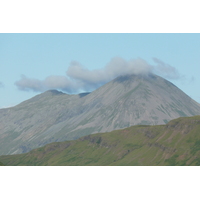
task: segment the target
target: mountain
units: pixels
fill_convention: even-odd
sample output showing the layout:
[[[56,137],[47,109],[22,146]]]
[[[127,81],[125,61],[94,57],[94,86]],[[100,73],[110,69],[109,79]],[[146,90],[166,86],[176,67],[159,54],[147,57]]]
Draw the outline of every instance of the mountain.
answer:
[[[94,165],[104,166],[113,165],[137,166],[178,165],[200,165],[200,116],[196,116],[194,117],[189,117],[179,118],[171,121],[165,125],[158,125],[154,126],[144,125],[138,125],[123,129],[105,133],[99,133],[82,137],[76,140],[70,141],[52,143],[24,154],[0,156],[0,161],[5,165],[21,165],[29,166],[27,165],[57,166],[61,165],[65,166],[70,165],[74,166],[79,165],[79,166]]]
[[[192,116],[200,114],[200,105],[189,97],[173,84],[166,80],[154,74],[146,75],[127,75],[118,77],[112,81],[104,85],[93,92],[76,95],[71,95],[62,93],[55,90],[51,90],[38,95],[12,108],[0,109],[0,155],[24,153],[49,143],[76,139],[93,133],[104,132],[120,129],[136,125],[153,125],[164,124],[173,119],[183,116]]]

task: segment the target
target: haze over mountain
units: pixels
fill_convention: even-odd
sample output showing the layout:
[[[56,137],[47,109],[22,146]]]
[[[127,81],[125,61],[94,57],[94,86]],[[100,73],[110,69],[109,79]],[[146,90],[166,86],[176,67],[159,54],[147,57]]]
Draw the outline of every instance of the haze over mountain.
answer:
[[[76,95],[71,95],[53,90],[48,91],[34,97],[14,107],[5,109],[0,109],[0,155],[23,153],[52,142],[69,140],[73,140],[85,135],[100,132],[105,132],[140,124],[147,125],[153,125],[164,124],[173,119],[183,116],[191,116],[200,114],[200,105],[174,85],[168,81],[156,75],[150,74],[127,75],[119,76],[112,81],[102,86],[93,92]]]

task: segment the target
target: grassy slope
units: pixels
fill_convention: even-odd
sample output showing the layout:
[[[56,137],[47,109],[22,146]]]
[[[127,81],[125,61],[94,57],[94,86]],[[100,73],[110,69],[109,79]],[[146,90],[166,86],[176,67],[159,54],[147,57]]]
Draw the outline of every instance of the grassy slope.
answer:
[[[4,166],[4,164],[0,162],[0,166]]]
[[[200,165],[200,116],[180,118],[170,121],[167,125],[149,126],[135,126],[121,130],[114,131],[107,133],[100,133],[83,137],[77,140],[57,143],[52,143],[40,148],[31,151],[31,152],[24,154],[4,156],[0,156],[0,161],[6,165],[70,165],[74,166],[79,165],[83,166],[88,165],[98,165],[102,166],[115,165],[151,165],[149,166],[158,165]]]

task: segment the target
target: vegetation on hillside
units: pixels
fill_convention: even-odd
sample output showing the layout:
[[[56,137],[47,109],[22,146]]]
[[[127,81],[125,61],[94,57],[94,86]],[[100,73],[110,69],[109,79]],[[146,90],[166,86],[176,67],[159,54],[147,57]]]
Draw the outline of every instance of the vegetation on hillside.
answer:
[[[4,164],[0,162],[0,166],[4,166]]]
[[[171,121],[166,125],[159,125],[153,126],[143,125],[133,126],[125,129],[112,131],[107,133],[100,133],[86,136],[73,141],[57,142],[52,143],[24,154],[14,155],[0,156],[0,161],[6,165],[23,165],[27,166],[29,165],[58,166],[62,165],[67,166],[67,165],[76,166],[85,166],[89,165],[93,166],[97,165],[102,166],[116,165],[118,166],[122,165],[127,166],[143,166],[172,165],[170,166],[179,165],[177,166],[186,165],[200,165],[200,116],[191,117],[179,118]]]

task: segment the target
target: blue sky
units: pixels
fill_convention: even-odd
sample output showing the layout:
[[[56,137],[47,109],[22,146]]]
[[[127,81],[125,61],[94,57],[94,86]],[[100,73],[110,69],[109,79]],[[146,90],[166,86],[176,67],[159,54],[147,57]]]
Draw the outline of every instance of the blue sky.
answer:
[[[97,74],[112,62],[112,59],[119,58],[127,63],[131,60],[143,60],[149,65],[155,66],[158,65],[153,58],[157,59],[166,67],[170,69],[169,74],[175,72],[179,76],[175,78],[170,77],[165,73],[160,75],[171,81],[192,98],[200,103],[200,96],[199,92],[200,82],[199,78],[200,70],[200,34],[196,33],[186,34],[171,33],[148,33],[111,33],[107,34],[99,33],[75,33],[77,34],[70,33],[52,34],[48,33],[34,34],[25,33],[11,34],[2,33],[0,36],[0,67],[1,71],[0,78],[0,90],[2,98],[0,100],[0,107],[13,106],[42,92],[48,89],[61,89],[49,87],[56,87],[55,82],[53,85],[52,80],[58,82],[63,78],[62,84],[66,81],[64,77],[69,77],[66,73],[70,68],[73,74],[73,79],[76,75],[76,67],[72,63],[78,63],[77,74],[82,73],[81,70],[85,69],[87,74],[96,76],[92,71],[96,70]],[[32,84],[30,86],[30,81],[42,84],[47,77],[51,77],[51,84],[46,88],[33,90]],[[81,92],[87,90],[92,90],[105,82],[103,82],[93,88],[77,86],[81,90],[73,90],[72,93]],[[21,80],[20,84],[26,84],[21,87],[17,86],[16,82]],[[111,69],[115,72],[115,66]],[[95,83],[94,79],[90,84]]]

